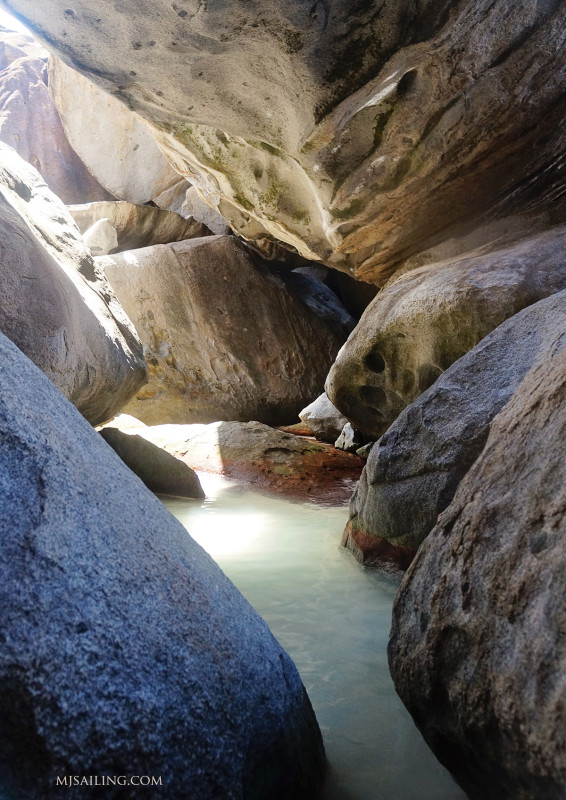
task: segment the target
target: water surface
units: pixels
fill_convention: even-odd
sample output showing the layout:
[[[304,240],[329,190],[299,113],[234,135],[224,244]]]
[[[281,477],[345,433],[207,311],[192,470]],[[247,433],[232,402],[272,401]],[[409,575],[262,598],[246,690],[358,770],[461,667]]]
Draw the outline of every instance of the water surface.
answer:
[[[332,770],[324,800],[465,800],[465,795],[431,753],[395,692],[387,665],[386,647],[389,633],[392,602],[398,585],[396,577],[362,568],[339,544],[348,509],[301,504],[253,492],[218,476],[199,474],[208,499],[204,502],[169,499],[163,501],[197,540],[208,551],[263,618],[297,665],[315,710]]]

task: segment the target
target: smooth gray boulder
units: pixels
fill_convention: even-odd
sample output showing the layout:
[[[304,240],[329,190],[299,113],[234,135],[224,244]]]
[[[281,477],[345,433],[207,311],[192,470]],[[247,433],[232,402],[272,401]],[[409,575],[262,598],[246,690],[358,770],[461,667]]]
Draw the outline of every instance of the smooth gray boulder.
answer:
[[[309,259],[321,260],[379,286],[406,260],[445,239],[455,238],[487,223],[515,219],[516,231],[538,229],[563,221],[566,202],[563,171],[566,63],[564,3],[557,0],[420,0],[401,0],[378,4],[362,0],[263,0],[259,2],[185,2],[124,0],[101,5],[100,0],[82,0],[71,6],[67,0],[2,0],[2,7],[16,12],[53,50],[117,99],[150,122],[159,144],[175,167],[216,207],[232,229],[268,252],[277,240]],[[97,99],[92,104],[93,124],[111,124]],[[497,241],[499,229],[478,245]],[[81,134],[86,143],[89,128],[81,126]],[[71,110],[84,100],[80,93]]]
[[[269,424],[284,424],[294,420],[305,404],[322,390],[326,374],[347,334],[343,310],[334,294],[325,306],[319,293],[312,300],[301,287],[289,286],[235,238],[228,236],[214,236],[131,251],[97,259],[144,343],[151,380],[123,410],[149,424],[213,422],[219,420],[256,420]]]
[[[197,475],[187,464],[141,436],[134,433],[123,432],[110,424],[100,431],[101,435],[123,461],[143,482],[153,493],[192,498],[203,498],[205,495]]]
[[[154,800],[177,798],[264,800],[309,800],[318,797],[324,762],[321,738],[312,709],[295,667],[260,618],[210,558],[49,381],[13,344],[0,334],[0,534],[2,541],[0,564],[0,695],[3,703],[0,731],[0,795],[25,800],[84,797],[84,788],[56,787],[56,776],[153,776],[161,784],[138,788],[106,785],[101,791],[108,800],[150,797]]]
[[[312,432],[315,437],[324,441],[332,443],[338,438],[347,421],[334,406],[328,398],[324,392],[299,413],[299,418],[303,421]]]
[[[464,256],[413,270],[400,277],[379,293],[364,313],[359,323],[340,352],[328,376],[325,388],[330,400],[357,428],[373,438],[377,438],[386,431],[403,409],[431,386],[448,367],[470,350],[501,323],[524,308],[566,287],[566,226],[559,226],[543,234],[528,237],[515,244],[496,251],[477,250]]]
[[[401,413],[389,429],[373,447],[350,505],[350,517],[344,542],[365,562],[379,549],[379,539],[398,547],[416,550],[434,526],[438,516],[451,502],[458,485],[484,447],[492,421],[515,391],[529,370],[541,357],[556,353],[566,345],[566,290],[525,309],[498,327],[467,354],[453,364],[432,387]]]
[[[9,147],[0,142],[0,233],[2,294],[0,298],[0,330],[34,361],[91,423],[98,424],[113,416],[148,379],[141,343],[106,279],[97,267],[77,228],[62,202],[49,190],[38,173]]]
[[[566,437],[566,352],[562,349],[554,355],[550,351],[534,366],[493,423],[485,449],[461,483],[454,499],[421,547],[400,588],[394,604],[389,658],[396,689],[437,757],[450,770],[472,800],[560,800],[565,796],[566,778],[566,536],[566,461],[563,454]]]
[[[175,212],[146,205],[138,205],[124,201],[111,201],[71,205],[67,208],[83,235],[96,224],[104,219],[108,219],[117,232],[117,244],[113,249],[117,252],[173,242],[210,235],[210,231],[201,223],[191,218],[185,219]]]

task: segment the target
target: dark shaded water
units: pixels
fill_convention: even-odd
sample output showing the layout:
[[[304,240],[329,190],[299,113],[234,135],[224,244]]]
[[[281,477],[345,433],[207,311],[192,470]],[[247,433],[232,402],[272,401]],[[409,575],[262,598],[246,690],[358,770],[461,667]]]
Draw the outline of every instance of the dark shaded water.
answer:
[[[296,663],[314,707],[323,735],[332,770],[325,800],[465,800],[465,796],[429,750],[395,692],[388,670],[386,653],[392,604],[399,580],[385,574],[364,570],[339,544],[348,510],[295,503],[252,492],[217,476],[200,475],[208,499],[204,502],[166,499],[167,506],[217,562],[263,618]]]

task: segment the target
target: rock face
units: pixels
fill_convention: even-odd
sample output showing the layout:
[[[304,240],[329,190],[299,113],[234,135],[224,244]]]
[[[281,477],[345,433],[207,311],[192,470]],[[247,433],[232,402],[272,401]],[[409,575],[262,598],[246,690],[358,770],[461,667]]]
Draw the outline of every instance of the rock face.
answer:
[[[471,351],[452,365],[433,385],[402,413],[372,449],[350,505],[350,517],[344,542],[365,562],[378,556],[382,539],[396,547],[416,551],[434,525],[438,516],[451,502],[459,483],[484,447],[492,420],[510,398],[534,363],[544,356],[555,353],[566,345],[566,292],[562,291],[527,308],[501,325]]]
[[[119,414],[111,425],[142,437],[180,459],[196,470],[222,474],[259,489],[265,489],[303,500],[336,503],[346,503],[351,495],[354,482],[358,479],[363,462],[356,456],[335,450],[331,446],[278,430],[257,422],[217,422],[212,424],[135,426],[131,416]]]
[[[550,354],[535,366],[495,420],[484,451],[463,480],[450,507],[439,518],[438,523],[420,549],[401,586],[395,602],[389,652],[391,669],[397,690],[429,744],[473,800],[557,800],[563,797],[566,784],[566,576],[564,565],[566,542],[566,512],[564,443],[566,436],[566,354],[563,350],[551,359]]]
[[[150,382],[124,410],[148,424],[254,419],[272,424],[291,422],[308,400],[320,393],[327,372],[345,336],[334,329],[334,323],[319,318],[276,276],[263,265],[255,262],[246,248],[233,237],[209,237],[118,254],[98,260],[124,308],[134,323],[144,345],[150,372]]]
[[[75,203],[87,200],[104,200],[112,197],[90,174],[68,142],[57,110],[50,97],[47,85],[47,63],[48,53],[25,34],[11,33],[0,28],[0,140],[14,148],[22,158],[36,168],[52,191],[66,203]]]
[[[0,143],[0,229],[2,292],[0,303],[0,330],[37,364],[92,424],[104,421],[116,413],[148,379],[140,341],[107,282],[97,269],[73,221],[64,206],[46,186],[37,172],[6,145]]]
[[[400,277],[378,295],[368,308],[340,353],[328,376],[326,391],[331,401],[358,429],[376,438],[384,432],[404,408],[432,385],[442,372],[506,319],[533,303],[566,287],[566,227],[562,226],[495,252],[476,251],[463,257],[416,269]]]
[[[186,219],[174,212],[155,207],[138,205],[124,201],[116,202],[99,202],[70,206],[69,211],[83,234],[95,224],[103,219],[108,219],[116,231],[118,239],[117,252],[151,246],[157,244],[162,244],[210,235],[210,231],[201,223],[197,222],[192,218]]]
[[[0,733],[0,794],[25,800],[50,800],[61,795],[56,775],[146,775],[161,777],[161,785],[151,787],[149,795],[157,800],[191,797],[207,800],[232,797],[260,800],[308,800],[318,796],[323,760],[321,739],[310,704],[295,667],[263,622],[208,556],[38,370],[0,334],[0,462],[2,554],[0,564],[1,637],[0,676],[3,717]],[[148,791],[107,785],[102,792],[110,799],[140,797]]]
[[[143,121],[115,98],[107,94],[90,81],[54,57],[49,62],[49,91],[58,110],[69,142],[92,174],[114,197],[139,204],[145,203],[179,181],[179,176],[161,153]]]
[[[347,422],[346,418],[342,416],[328,398],[325,392],[300,412],[299,417],[308,427],[316,438],[332,443],[338,438]]]
[[[564,87],[566,71],[565,8],[562,2],[535,3],[531,0],[428,0],[418,3],[407,0],[377,6],[364,0],[328,0],[311,4],[288,0],[268,0],[252,6],[229,0],[221,5],[189,3],[186,8],[161,0],[140,6],[139,0],[126,0],[101,7],[98,0],[78,0],[71,9],[63,0],[3,0],[2,6],[16,12],[71,63],[148,120],[177,169],[211,199],[233,229],[267,247],[274,238],[370,282],[381,282],[403,261],[440,240],[458,236],[483,223],[514,219],[516,230],[555,223],[564,218]]]
[[[101,435],[123,461],[143,482],[151,491],[157,494],[164,494],[192,498],[204,498],[204,493],[197,475],[188,465],[153,444],[139,435],[126,433],[108,425],[101,431]]]

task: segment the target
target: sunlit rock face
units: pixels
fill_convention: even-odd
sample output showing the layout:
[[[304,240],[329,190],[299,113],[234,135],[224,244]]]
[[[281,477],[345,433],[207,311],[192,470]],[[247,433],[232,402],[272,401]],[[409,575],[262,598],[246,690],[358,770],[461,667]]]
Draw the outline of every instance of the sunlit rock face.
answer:
[[[62,202],[49,190],[39,174],[10,147],[0,142],[0,280],[2,287],[0,298],[0,330],[9,338],[40,368],[91,423],[97,424],[113,416],[148,379],[141,343],[106,279],[96,265],[77,228]]]
[[[4,0],[0,5],[20,16],[52,49],[152,123],[160,145],[174,164],[225,217],[232,228],[269,250],[275,240],[365,280],[380,283],[404,261],[440,241],[465,234],[479,225],[518,216],[518,228],[545,226],[562,211],[554,202],[564,187],[561,156],[566,142],[563,90],[566,68],[564,3],[502,0],[398,2],[264,0],[260,2],[128,0],[103,6],[96,0]]]
[[[0,26],[0,140],[14,148],[22,158],[36,168],[51,190],[65,203],[77,203],[110,199],[111,195],[103,188],[89,172],[69,143],[56,108],[50,97],[47,85],[47,66],[48,52],[26,34],[9,31]]]

